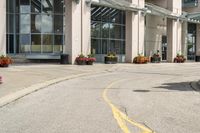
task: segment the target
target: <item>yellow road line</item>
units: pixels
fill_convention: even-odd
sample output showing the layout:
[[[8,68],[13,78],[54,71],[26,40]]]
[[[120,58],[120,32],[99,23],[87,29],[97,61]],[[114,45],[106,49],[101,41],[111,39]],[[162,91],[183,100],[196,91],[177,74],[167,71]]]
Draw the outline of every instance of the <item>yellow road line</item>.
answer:
[[[124,133],[131,133],[126,124],[127,123],[131,124],[131,125],[136,127],[142,130],[142,133],[155,133],[155,132],[141,124],[134,121],[129,118],[128,117],[128,116],[119,110],[110,100],[107,96],[108,90],[113,86],[118,83],[122,81],[125,81],[123,80],[125,79],[121,80],[114,81],[105,88],[103,92],[103,98],[107,104],[111,107],[114,118],[116,119],[119,126],[123,132]]]

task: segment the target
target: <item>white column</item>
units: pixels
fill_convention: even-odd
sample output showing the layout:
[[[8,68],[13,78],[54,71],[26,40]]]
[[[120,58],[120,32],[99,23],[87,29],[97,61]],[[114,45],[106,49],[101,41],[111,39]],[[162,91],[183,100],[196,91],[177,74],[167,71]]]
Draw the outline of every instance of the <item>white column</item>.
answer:
[[[127,63],[131,63],[133,60],[133,58],[139,54],[144,54],[144,17],[140,11],[136,12],[127,11],[126,14],[126,56],[125,54]],[[131,0],[128,2],[132,2],[134,4],[138,5],[140,7],[144,7],[144,0],[139,0],[141,1],[135,0]]]
[[[78,4],[72,0],[65,0],[66,11],[65,18],[65,38],[64,53],[69,54],[70,63],[74,64],[75,58],[82,53],[85,55],[89,54],[90,52],[90,10],[90,6],[88,6],[85,2],[85,0],[81,0]]]
[[[167,41],[168,45],[167,52],[168,50],[167,54],[167,58],[168,62],[173,62],[173,59],[176,57],[177,53],[182,51],[181,44],[182,46],[182,22],[179,21],[179,19],[175,20],[173,19],[169,19],[168,17],[167,22]],[[180,0],[175,0],[177,1],[171,0],[166,1],[168,2],[168,9],[172,11],[173,13],[177,15],[181,15],[182,11],[182,1]]]
[[[0,55],[2,54],[6,54],[6,0],[1,0],[0,3],[0,19],[1,17],[0,26]]]
[[[184,58],[187,58],[187,44],[188,38],[187,40],[188,29],[187,31],[188,27],[188,23],[187,22],[183,22],[182,25],[182,48],[181,46],[182,50],[182,54],[186,57]]]

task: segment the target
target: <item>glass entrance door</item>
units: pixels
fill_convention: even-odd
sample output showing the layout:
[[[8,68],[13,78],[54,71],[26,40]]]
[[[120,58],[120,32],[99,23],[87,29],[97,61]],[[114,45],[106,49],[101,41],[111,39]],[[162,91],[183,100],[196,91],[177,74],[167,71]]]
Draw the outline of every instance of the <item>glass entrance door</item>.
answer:
[[[195,60],[196,52],[196,24],[189,23],[188,26],[188,35],[187,50],[187,59],[190,60],[194,61]]]
[[[167,60],[167,36],[162,36],[162,60]]]

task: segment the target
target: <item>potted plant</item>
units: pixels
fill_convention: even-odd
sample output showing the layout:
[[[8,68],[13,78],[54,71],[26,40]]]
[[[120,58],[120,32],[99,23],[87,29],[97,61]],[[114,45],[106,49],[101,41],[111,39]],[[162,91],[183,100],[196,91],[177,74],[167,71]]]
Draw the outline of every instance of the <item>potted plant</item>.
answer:
[[[184,55],[180,54],[176,54],[178,55],[174,58],[174,63],[184,63],[186,61],[186,57],[185,59]]]
[[[157,52],[153,54],[153,56],[151,58],[151,63],[160,63],[161,59],[159,52],[159,50],[157,50]]]
[[[92,64],[96,61],[96,57],[95,59],[94,54],[89,54],[87,58],[86,64],[89,65],[94,65]]]
[[[110,52],[105,56],[104,60],[105,64],[116,64],[118,62],[118,58],[114,52]]]
[[[87,60],[87,58],[82,54],[80,54],[77,58],[76,56],[76,60],[75,60],[78,66],[79,65],[85,65]]]
[[[149,61],[148,57],[142,56],[144,55],[139,54],[138,56],[133,59],[133,63],[138,64],[146,64],[148,61],[149,63]]]
[[[11,64],[12,64],[13,61],[12,60],[10,57],[3,55],[1,56],[0,57],[0,67],[7,67]]]

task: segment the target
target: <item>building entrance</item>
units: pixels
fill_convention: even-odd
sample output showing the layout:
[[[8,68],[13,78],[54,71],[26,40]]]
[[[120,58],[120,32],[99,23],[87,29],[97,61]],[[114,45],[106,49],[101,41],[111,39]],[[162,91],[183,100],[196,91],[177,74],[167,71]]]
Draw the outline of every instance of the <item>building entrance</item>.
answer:
[[[188,24],[188,35],[187,50],[187,59],[189,60],[193,60],[194,61],[195,60],[196,52],[196,24]]]
[[[162,36],[162,60],[165,60],[163,61],[167,60],[167,36]]]

